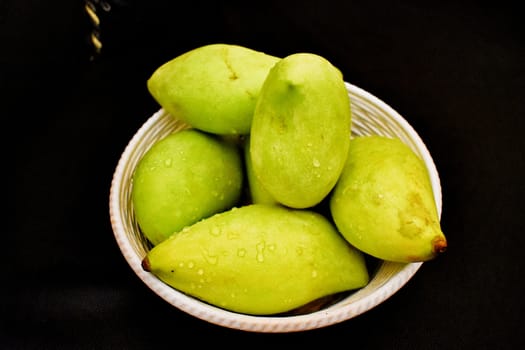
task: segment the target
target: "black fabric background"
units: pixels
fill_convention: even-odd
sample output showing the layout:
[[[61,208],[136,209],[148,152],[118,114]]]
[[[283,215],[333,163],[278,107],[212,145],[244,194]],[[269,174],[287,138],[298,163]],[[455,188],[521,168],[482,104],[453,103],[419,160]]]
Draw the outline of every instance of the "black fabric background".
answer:
[[[3,169],[9,212],[5,212],[2,245],[3,264],[0,294],[0,349],[141,349],[193,347],[209,343],[214,347],[301,347],[314,343],[324,347],[391,349],[515,349],[524,347],[524,207],[525,56],[524,27],[518,6],[500,1],[491,3],[444,1],[434,4],[418,1],[229,1],[114,1],[112,11],[100,13],[103,50],[95,60],[88,59],[92,53],[88,37],[91,25],[83,9],[83,1],[3,0],[0,4],[0,106],[3,123]],[[147,288],[131,271],[116,245],[110,225],[108,203],[110,182],[120,155],[132,135],[158,107],[146,90],[145,81],[158,65],[192,48],[215,42],[235,43],[282,57],[302,50],[321,54],[341,69],[347,81],[369,91],[396,109],[418,132],[431,152],[441,177],[443,198],[442,227],[449,240],[448,252],[425,265],[398,293],[368,312],[345,322],[313,331],[285,334],[258,334],[227,329],[196,319],[170,306]]]

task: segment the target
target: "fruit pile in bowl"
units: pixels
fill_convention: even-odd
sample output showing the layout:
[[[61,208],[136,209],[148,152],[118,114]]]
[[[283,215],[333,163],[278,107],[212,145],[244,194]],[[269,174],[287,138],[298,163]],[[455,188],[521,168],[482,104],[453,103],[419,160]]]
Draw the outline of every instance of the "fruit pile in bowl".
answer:
[[[438,173],[426,147],[412,127],[395,111],[379,99],[344,80],[341,72],[324,57],[310,53],[296,53],[280,58],[237,45],[211,44],[194,49],[170,60],[155,70],[147,82],[148,90],[161,107],[136,133],[124,151],[115,171],[110,192],[110,216],[115,237],[124,256],[134,271],[147,286],[172,305],[200,319],[226,327],[259,332],[291,332],[323,327],[357,316],[385,300],[405,284],[425,261],[433,259],[446,249],[447,241],[440,227],[441,191]]]

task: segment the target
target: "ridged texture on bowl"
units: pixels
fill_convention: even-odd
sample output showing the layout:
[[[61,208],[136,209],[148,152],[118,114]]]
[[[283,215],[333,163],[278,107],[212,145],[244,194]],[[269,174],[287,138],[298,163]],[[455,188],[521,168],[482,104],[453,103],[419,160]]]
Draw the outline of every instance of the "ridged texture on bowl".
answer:
[[[198,318],[214,324],[230,328],[254,332],[280,333],[302,331],[329,326],[352,318],[361,314],[383,302],[395,293],[410,280],[423,263],[404,263],[381,262],[377,270],[371,276],[371,280],[367,286],[349,295],[336,303],[325,308],[308,314],[284,316],[255,316],[238,314],[207,304],[178,291],[160,281],[150,273],[143,270],[141,266],[142,259],[151,247],[140,231],[134,216],[131,198],[132,178],[133,172],[139,160],[154,142],[173,132],[188,128],[186,124],[173,118],[161,109],[148,119],[129,142],[118,163],[112,181],[109,200],[110,218],[115,237],[122,254],[137,276],[152,290],[171,305]],[[429,172],[439,216],[442,205],[440,179],[434,163],[424,143],[412,127],[393,109],[371,94],[351,84],[345,83],[351,100],[352,114],[351,136],[374,134],[400,138],[423,159]]]

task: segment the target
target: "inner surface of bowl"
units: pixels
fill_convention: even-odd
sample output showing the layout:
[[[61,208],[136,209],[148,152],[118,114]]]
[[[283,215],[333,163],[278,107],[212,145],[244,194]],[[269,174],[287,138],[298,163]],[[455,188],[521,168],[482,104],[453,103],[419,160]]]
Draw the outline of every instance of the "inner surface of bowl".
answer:
[[[157,141],[171,133],[190,127],[161,109],[146,121],[129,142],[120,159],[114,174],[110,192],[110,218],[115,237],[121,252],[132,269],[147,286],[162,298],[175,307],[205,321],[226,327],[255,332],[288,332],[301,331],[328,326],[357,316],[379,304],[394,294],[416,273],[422,263],[398,263],[381,261],[371,274],[371,278],[368,285],[319,310],[304,314],[299,314],[272,316],[256,316],[239,314],[210,305],[178,291],[162,282],[150,273],[142,270],[141,261],[152,246],[141,233],[135,218],[131,200],[132,178],[135,167],[145,152]],[[371,94],[349,83],[345,83],[351,100],[352,122],[350,137],[374,134],[399,138],[409,146],[426,164],[433,189],[436,206],[440,217],[442,204],[440,180],[433,161],[424,143],[412,127],[392,108]]]

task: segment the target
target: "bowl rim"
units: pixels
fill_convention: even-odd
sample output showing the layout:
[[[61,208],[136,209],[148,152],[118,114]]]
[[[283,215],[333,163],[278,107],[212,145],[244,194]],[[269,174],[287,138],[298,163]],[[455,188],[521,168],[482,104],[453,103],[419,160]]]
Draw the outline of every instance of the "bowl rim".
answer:
[[[276,333],[303,331],[329,326],[355,317],[373,308],[392,296],[407,283],[422,266],[423,262],[408,263],[393,276],[368,295],[354,302],[341,305],[336,304],[326,308],[308,314],[279,316],[263,316],[242,314],[226,310],[206,303],[183,293],[165,284],[149,272],[144,271],[141,266],[142,258],[137,255],[126,234],[124,222],[120,212],[119,194],[123,186],[122,176],[126,169],[128,160],[136,144],[141,140],[143,136],[166,112],[160,107],[137,131],[128,143],[120,157],[111,182],[109,201],[110,221],[117,244],[126,261],[137,276],[155,293],[171,305],[195,317],[213,324],[234,329],[253,332]],[[441,217],[442,203],[440,178],[433,160],[424,142],[410,124],[396,111],[387,104],[369,92],[351,83],[344,82],[349,94],[355,95],[373,104],[388,114],[418,146],[420,155],[425,163],[429,172],[439,218]]]

